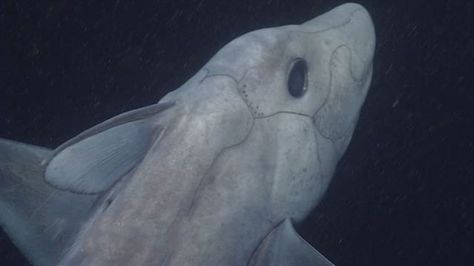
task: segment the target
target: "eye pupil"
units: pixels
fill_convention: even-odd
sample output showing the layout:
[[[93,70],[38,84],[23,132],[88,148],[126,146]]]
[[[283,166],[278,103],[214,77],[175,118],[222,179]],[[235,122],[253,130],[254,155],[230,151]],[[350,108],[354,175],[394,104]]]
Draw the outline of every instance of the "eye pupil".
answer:
[[[297,98],[302,96],[306,90],[307,77],[307,64],[305,60],[301,58],[297,58],[292,64],[288,79],[288,90],[291,96],[292,96]]]

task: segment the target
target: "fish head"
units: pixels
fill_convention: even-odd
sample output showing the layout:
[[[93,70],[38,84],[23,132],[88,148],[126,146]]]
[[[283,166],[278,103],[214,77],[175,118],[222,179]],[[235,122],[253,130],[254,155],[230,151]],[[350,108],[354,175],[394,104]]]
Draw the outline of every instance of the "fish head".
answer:
[[[211,139],[226,140],[212,147],[235,147],[251,141],[252,131],[259,131],[262,137],[240,154],[239,160],[253,158],[250,154],[263,153],[262,166],[252,174],[260,176],[271,175],[271,180],[265,181],[272,190],[273,205],[283,216],[302,217],[316,203],[327,187],[338,161],[348,147],[372,78],[372,63],[375,46],[375,31],[369,12],[361,5],[349,3],[340,6],[301,24],[262,29],[247,33],[224,46],[203,68],[197,75],[169,98],[180,99],[188,105],[193,114],[209,114],[211,109],[215,115],[211,123],[216,129],[207,132],[220,132]],[[206,105],[206,112],[196,111]],[[234,103],[233,108],[229,109],[229,103]]]
[[[284,112],[306,115],[312,117],[319,135],[332,141],[339,155],[344,152],[350,140],[362,105],[365,99],[372,77],[372,63],[375,45],[375,33],[371,17],[365,8],[357,4],[349,3],[337,7],[315,18],[298,25],[291,25],[259,30],[248,33],[232,41],[217,53],[204,68],[209,76],[226,76],[235,80],[238,94],[245,102],[254,118],[261,118]]]

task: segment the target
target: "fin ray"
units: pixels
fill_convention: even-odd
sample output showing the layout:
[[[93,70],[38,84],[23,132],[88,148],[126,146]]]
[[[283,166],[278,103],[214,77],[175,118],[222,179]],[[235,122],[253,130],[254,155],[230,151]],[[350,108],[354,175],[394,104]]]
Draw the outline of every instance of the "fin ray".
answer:
[[[151,144],[163,128],[155,124],[150,117],[167,109],[174,104],[166,102],[134,110],[121,114],[87,130],[57,148],[47,165],[45,173],[46,181],[57,188],[79,193],[92,194],[103,192],[109,188],[138,164],[146,154]]]

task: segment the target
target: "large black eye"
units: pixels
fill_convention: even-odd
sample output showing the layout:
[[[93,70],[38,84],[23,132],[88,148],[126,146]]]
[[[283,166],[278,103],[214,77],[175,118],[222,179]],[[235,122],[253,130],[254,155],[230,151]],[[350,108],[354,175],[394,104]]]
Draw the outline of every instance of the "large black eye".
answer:
[[[301,58],[297,58],[292,64],[289,74],[288,81],[288,90],[289,92],[292,96],[297,98],[303,96],[304,92],[306,91],[307,83],[307,64],[305,60]]]

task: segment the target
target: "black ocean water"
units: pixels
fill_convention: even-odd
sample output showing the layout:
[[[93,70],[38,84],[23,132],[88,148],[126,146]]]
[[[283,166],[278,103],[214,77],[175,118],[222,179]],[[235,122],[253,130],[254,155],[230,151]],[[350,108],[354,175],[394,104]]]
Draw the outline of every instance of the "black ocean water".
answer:
[[[360,1],[371,13],[376,28],[377,42],[373,81],[350,147],[340,163],[329,189],[322,202],[298,229],[302,235],[337,265],[472,265],[474,261],[474,79],[474,1],[400,0],[396,1]],[[289,1],[156,0],[152,1],[83,1],[55,0],[20,1],[4,0],[0,2],[0,137],[53,148],[81,131],[121,112],[153,103],[188,79],[225,43],[246,32],[265,27],[300,23],[336,6],[344,1],[317,0]],[[0,237],[0,265],[29,265],[3,233]]]

